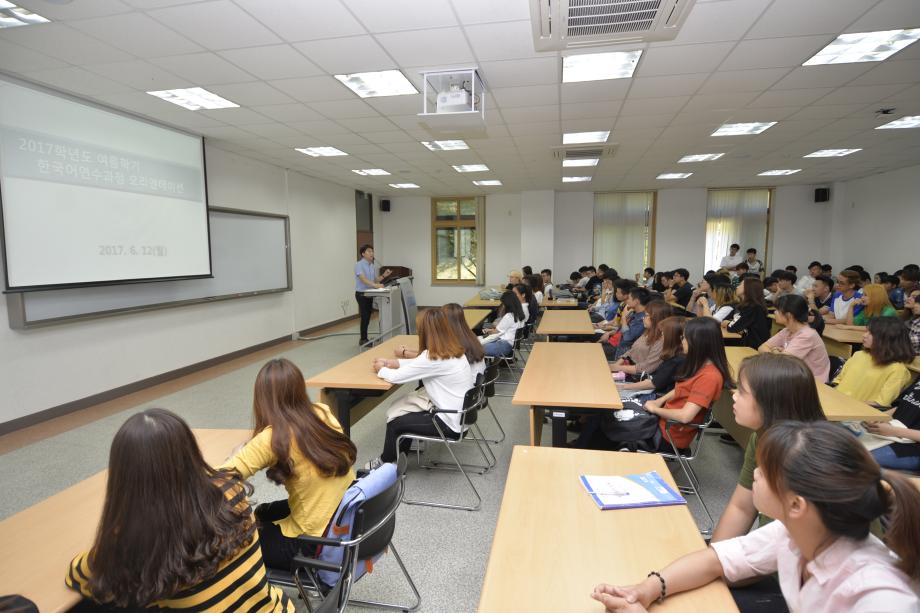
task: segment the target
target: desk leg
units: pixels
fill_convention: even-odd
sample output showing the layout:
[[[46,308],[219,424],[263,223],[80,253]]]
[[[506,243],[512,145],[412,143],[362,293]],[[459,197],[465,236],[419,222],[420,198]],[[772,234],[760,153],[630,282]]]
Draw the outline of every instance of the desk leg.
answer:
[[[530,446],[541,446],[544,411],[543,407],[531,406],[530,409]]]
[[[327,405],[336,417],[340,424],[345,435],[350,438],[351,414],[351,408],[347,393],[341,390],[326,388],[320,390],[319,402]]]
[[[552,409],[550,415],[551,415],[552,429],[552,447],[566,447],[567,439],[567,430],[566,426],[567,422],[567,413],[562,410]]]

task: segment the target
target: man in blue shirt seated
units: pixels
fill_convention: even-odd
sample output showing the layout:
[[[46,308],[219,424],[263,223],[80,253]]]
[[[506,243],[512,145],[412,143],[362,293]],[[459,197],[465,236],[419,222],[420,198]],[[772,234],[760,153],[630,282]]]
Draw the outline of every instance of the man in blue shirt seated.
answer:
[[[359,345],[363,345],[368,342],[368,329],[373,307],[373,298],[362,294],[365,290],[384,287],[380,282],[388,277],[392,272],[388,269],[383,271],[382,275],[377,276],[374,261],[374,249],[370,244],[364,244],[360,250],[361,257],[354,266],[355,282],[355,296],[358,304],[360,316],[360,336]]]

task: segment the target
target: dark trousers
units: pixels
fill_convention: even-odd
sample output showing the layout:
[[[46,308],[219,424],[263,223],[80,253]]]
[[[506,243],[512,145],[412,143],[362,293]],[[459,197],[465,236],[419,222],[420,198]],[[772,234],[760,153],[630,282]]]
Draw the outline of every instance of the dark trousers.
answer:
[[[254,512],[257,519],[261,552],[266,567],[282,570],[290,570],[294,556],[301,552],[308,557],[316,556],[316,547],[302,543],[298,539],[285,536],[278,525],[273,522],[290,516],[290,508],[287,500],[281,500],[258,505]]]
[[[373,298],[364,295],[360,292],[355,291],[355,297],[358,304],[360,317],[360,338],[362,342],[368,340],[368,328],[373,309]]]
[[[395,462],[397,458],[397,438],[401,435],[410,433],[437,437],[439,434],[433,423],[431,414],[424,412],[415,412],[403,415],[387,423],[384,447],[381,457],[382,462]],[[435,417],[445,437],[455,440],[459,438],[460,434],[453,431],[437,417]],[[408,453],[412,441],[403,439],[399,452]]]

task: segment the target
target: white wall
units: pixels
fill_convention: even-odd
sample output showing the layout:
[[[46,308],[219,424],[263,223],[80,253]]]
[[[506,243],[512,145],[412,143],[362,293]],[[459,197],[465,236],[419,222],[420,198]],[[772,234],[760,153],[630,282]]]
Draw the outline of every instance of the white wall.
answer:
[[[553,270],[555,283],[567,283],[569,274],[580,267],[592,262],[593,256],[593,232],[594,198],[593,192],[565,192],[556,192],[555,201],[555,231],[554,235],[555,253]]]
[[[772,212],[770,236],[771,240],[766,264],[768,272],[794,264],[798,268],[800,276],[807,273],[807,267],[810,262],[817,260],[823,263],[829,260],[830,256],[828,247],[831,231],[830,223],[832,207],[830,202],[814,203],[814,190],[825,185],[794,185],[775,188],[772,206]]]
[[[552,268],[554,261],[555,190],[540,190],[521,192],[521,242],[520,259],[521,265],[530,265],[537,275],[543,268]]]
[[[355,236],[354,191],[208,147],[208,176],[210,205],[290,215],[293,252],[294,292],[290,292],[111,317],[23,331],[0,325],[0,419],[1,423],[286,335],[296,330],[342,317],[340,301],[352,295],[351,273]],[[7,320],[6,303],[0,299],[0,321]],[[312,291],[318,275],[323,279],[323,292]],[[357,311],[351,296],[348,313]]]

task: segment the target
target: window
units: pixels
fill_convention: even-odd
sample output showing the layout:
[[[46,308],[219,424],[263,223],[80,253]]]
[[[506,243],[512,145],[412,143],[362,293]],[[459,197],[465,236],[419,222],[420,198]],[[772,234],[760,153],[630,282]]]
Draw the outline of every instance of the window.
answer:
[[[618,271],[620,275],[627,278],[642,272],[644,268],[651,265],[654,237],[655,192],[595,193],[594,220],[594,263],[605,263]]]
[[[728,255],[730,246],[735,243],[740,245],[739,255],[744,257],[747,248],[757,248],[758,259],[766,263],[766,251],[771,195],[771,189],[712,189],[708,193],[705,266],[706,270],[718,270],[722,258]]]
[[[481,285],[484,268],[484,198],[471,196],[454,198],[432,198],[432,284],[443,285]]]

